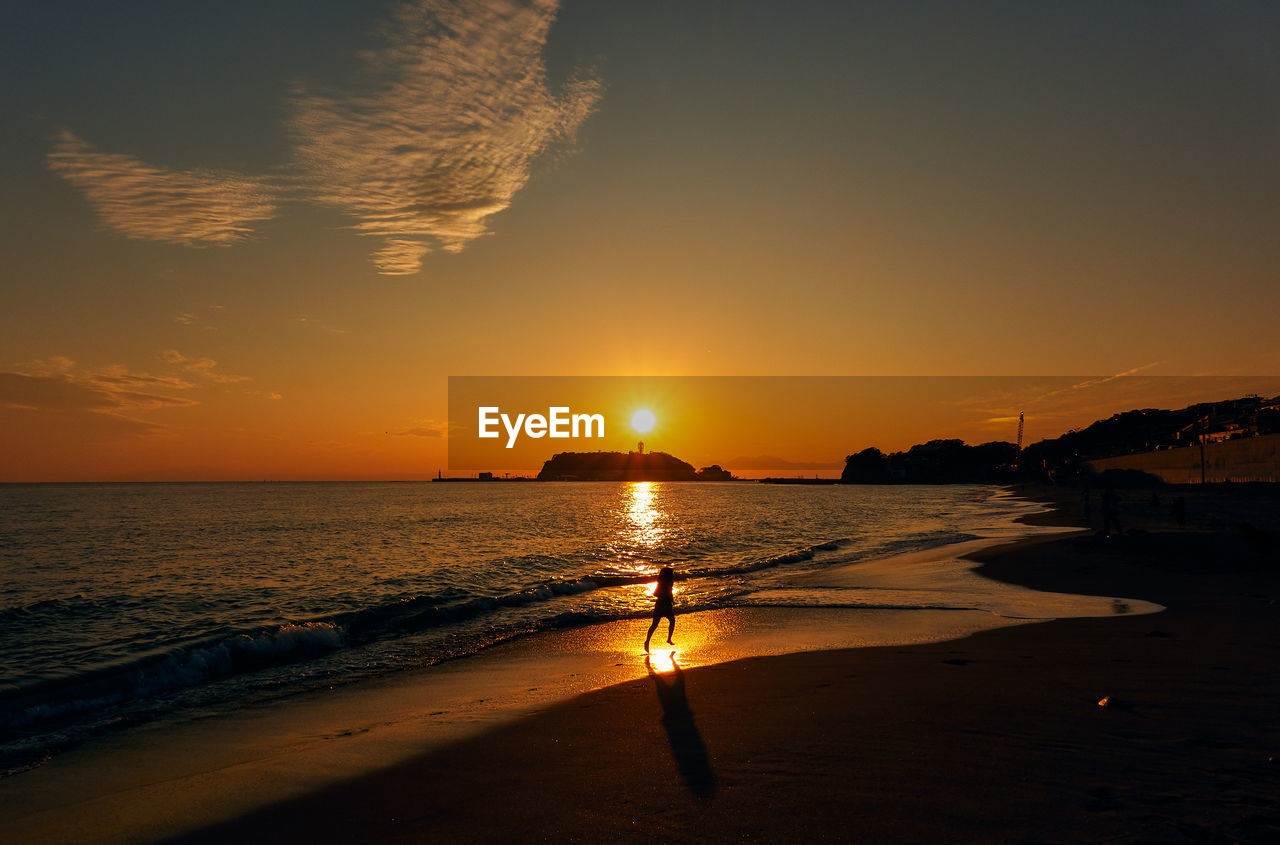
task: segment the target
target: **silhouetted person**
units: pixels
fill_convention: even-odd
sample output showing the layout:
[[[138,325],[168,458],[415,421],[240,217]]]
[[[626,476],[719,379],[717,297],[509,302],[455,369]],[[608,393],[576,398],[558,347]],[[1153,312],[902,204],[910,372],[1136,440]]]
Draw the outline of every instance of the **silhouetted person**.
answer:
[[[1087,485],[1083,490],[1082,507],[1083,518],[1087,526],[1091,524],[1091,491]]]
[[[1104,536],[1109,536],[1111,528],[1114,525],[1117,534],[1122,534],[1123,530],[1120,524],[1118,512],[1120,498],[1113,487],[1108,486],[1104,490],[1101,497],[1101,503],[1104,521],[1103,530]]]
[[[673,671],[670,682],[653,669],[648,656],[645,660],[646,667],[653,681],[663,712],[661,722],[666,731],[676,765],[690,790],[699,797],[710,798],[716,790],[716,778],[704,743],[687,700],[683,672],[676,662],[673,654],[671,660]]]
[[[1256,528],[1248,522],[1240,523],[1240,528],[1250,549],[1259,560],[1269,556],[1275,547],[1276,539],[1270,534]]]
[[[1174,519],[1176,523],[1179,527],[1185,527],[1186,521],[1185,499],[1180,496],[1174,498],[1172,506]]]
[[[645,651],[649,651],[649,642],[661,619],[665,617],[669,620],[669,626],[667,643],[672,644],[675,622],[673,593],[674,573],[671,567],[665,566],[659,571],[655,595],[656,602],[653,613],[653,619],[645,640]]]

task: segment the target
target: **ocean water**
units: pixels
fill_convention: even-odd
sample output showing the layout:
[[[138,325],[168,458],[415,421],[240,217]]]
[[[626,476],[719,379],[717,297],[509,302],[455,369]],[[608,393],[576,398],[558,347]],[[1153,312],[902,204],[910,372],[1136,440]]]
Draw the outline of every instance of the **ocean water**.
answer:
[[[467,656],[491,644],[536,631],[649,615],[653,577],[662,564],[676,568],[679,612],[738,605],[821,604],[875,608],[957,607],[1016,614],[970,583],[913,569],[897,590],[891,572],[872,583],[796,591],[794,581],[845,565],[977,538],[1015,535],[1014,517],[1039,508],[986,486],[868,487],[739,484],[583,483],[572,484],[271,483],[239,484],[3,485],[0,494],[0,771],[15,770],[104,731],[177,713],[217,713],[250,703]]]

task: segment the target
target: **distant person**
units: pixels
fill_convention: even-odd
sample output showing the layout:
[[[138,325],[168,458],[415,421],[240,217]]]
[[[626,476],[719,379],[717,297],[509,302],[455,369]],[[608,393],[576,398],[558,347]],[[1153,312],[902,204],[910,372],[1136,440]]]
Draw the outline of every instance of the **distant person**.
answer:
[[[1118,514],[1120,497],[1112,486],[1107,486],[1101,496],[1101,502],[1104,523],[1103,528],[1103,536],[1109,536],[1113,525],[1117,534],[1123,533]]]
[[[1082,503],[1082,510],[1084,522],[1088,525],[1092,525],[1091,506],[1091,493],[1090,488],[1086,485],[1083,492]]]
[[[1185,527],[1186,521],[1186,515],[1185,500],[1182,496],[1178,496],[1173,499],[1172,507],[1174,520],[1179,527]]]
[[[658,573],[657,585],[654,592],[656,602],[653,613],[653,619],[645,640],[644,650],[648,653],[650,640],[660,621],[664,617],[669,620],[669,626],[667,643],[673,645],[672,637],[674,632],[675,621],[673,591],[674,579],[674,573],[671,567],[665,565]]]

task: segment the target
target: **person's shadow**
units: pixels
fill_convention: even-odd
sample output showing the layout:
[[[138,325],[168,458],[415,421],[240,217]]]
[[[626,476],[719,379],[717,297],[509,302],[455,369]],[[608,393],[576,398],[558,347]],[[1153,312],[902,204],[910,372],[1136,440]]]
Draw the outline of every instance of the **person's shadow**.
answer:
[[[645,664],[652,679],[663,711],[661,722],[666,731],[676,765],[691,792],[700,798],[711,798],[716,791],[716,777],[711,765],[707,750],[687,701],[683,671],[675,661],[673,652],[671,660],[674,671],[669,682],[662,674],[655,671],[649,657],[645,657]]]

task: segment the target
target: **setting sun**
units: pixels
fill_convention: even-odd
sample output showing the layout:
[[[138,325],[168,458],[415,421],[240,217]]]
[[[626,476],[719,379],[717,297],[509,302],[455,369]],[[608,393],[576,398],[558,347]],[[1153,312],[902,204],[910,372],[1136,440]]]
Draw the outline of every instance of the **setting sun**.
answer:
[[[656,423],[656,419],[653,413],[647,409],[639,409],[632,414],[631,421],[631,427],[638,433],[643,434],[647,433],[653,429]]]

